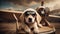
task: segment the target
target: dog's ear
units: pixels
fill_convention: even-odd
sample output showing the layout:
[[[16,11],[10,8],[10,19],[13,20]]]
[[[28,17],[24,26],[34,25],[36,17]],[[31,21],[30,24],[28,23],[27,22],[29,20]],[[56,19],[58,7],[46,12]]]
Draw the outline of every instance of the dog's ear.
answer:
[[[37,23],[37,24],[39,27],[43,27],[41,23],[40,25],[40,23],[42,19],[42,18],[36,11],[37,15],[36,17]]]
[[[36,11],[37,14],[36,18],[38,19],[36,19],[38,23],[40,23],[42,19],[42,18]]]

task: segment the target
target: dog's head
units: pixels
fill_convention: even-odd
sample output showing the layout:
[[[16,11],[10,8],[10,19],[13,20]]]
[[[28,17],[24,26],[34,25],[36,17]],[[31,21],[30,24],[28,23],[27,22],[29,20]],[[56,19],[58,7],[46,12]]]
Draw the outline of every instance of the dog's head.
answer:
[[[32,23],[36,22],[36,17],[37,15],[35,11],[31,10],[27,10],[24,14],[24,19],[26,23]]]
[[[37,12],[37,11],[31,8],[27,9],[26,9],[22,15],[21,20],[22,18],[22,22],[27,22],[25,23],[30,24],[41,21],[41,17],[40,16]]]
[[[44,16],[48,16],[49,15],[50,9],[47,7],[39,7],[36,9],[39,14],[39,15]]]

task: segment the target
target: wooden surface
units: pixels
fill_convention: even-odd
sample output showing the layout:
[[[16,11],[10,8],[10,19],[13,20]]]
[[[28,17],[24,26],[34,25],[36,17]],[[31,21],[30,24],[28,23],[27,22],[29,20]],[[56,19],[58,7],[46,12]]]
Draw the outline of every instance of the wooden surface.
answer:
[[[39,34],[43,33],[47,33],[45,34],[50,33],[51,33],[55,32],[55,28],[53,27],[54,28],[43,26],[45,27],[39,28],[40,32]],[[26,33],[24,31],[20,31],[17,33]]]
[[[11,13],[23,13],[23,11],[18,11],[10,10],[6,10],[0,9],[0,12],[4,12]]]
[[[0,23],[0,33],[5,34],[15,34],[16,32],[16,23],[10,22],[12,23],[8,22],[10,23],[3,22],[5,23]],[[59,30],[60,26],[59,24],[60,24],[60,23],[51,23],[51,24],[55,25],[56,28],[58,28],[56,32],[56,34],[60,34],[60,28]],[[52,28],[47,27],[45,27],[41,29],[47,30],[47,28],[49,28],[49,30],[52,30],[53,32],[53,28],[51,29]],[[58,26],[57,27],[57,25],[58,25]],[[46,31],[45,32],[46,34]]]

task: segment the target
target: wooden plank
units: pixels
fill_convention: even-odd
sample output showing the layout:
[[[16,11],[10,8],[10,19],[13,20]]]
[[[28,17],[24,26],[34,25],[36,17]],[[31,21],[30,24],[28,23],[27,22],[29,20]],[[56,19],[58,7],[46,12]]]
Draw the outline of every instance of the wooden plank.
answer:
[[[60,18],[60,16],[53,15],[49,15],[49,17],[51,17]]]
[[[9,10],[5,10],[1,9],[0,12],[4,12],[11,13],[23,13],[23,11],[19,11]]]

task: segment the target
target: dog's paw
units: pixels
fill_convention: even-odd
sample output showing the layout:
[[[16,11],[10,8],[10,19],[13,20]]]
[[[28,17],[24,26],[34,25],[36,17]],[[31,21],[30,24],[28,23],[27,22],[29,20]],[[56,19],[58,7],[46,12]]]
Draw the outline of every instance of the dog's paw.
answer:
[[[31,30],[29,29],[27,29],[26,32],[31,32]]]
[[[27,32],[31,32],[30,28],[26,27],[25,30]]]
[[[42,24],[38,24],[39,27],[43,27]]]
[[[41,31],[38,29],[34,29],[34,33],[38,33],[37,34]]]

